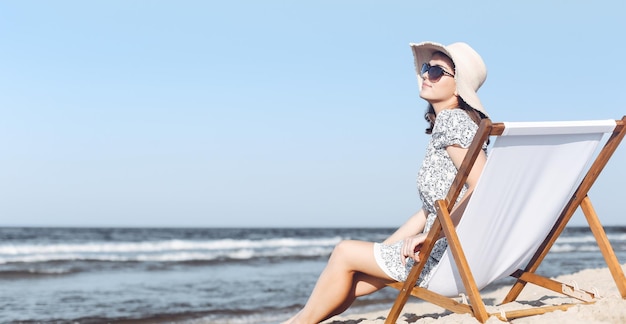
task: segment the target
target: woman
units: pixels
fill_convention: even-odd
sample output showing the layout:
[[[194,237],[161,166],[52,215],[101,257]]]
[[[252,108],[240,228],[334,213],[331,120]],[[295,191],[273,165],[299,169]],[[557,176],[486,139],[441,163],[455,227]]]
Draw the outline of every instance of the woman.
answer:
[[[436,200],[445,198],[460,165],[477,130],[480,119],[488,117],[476,93],[486,78],[486,68],[480,56],[466,43],[456,43],[446,46],[430,42],[411,44],[414,55],[421,97],[430,104],[425,116],[430,125],[426,131],[431,137],[417,180],[418,189],[423,207],[382,243],[358,241],[342,241],[336,246],[309,299],[303,309],[285,323],[318,323],[346,310],[356,298],[377,291],[392,281],[405,281],[414,262],[419,262],[419,250],[436,217],[434,205]],[[438,239],[417,283],[421,286],[426,286],[433,270],[447,247],[446,239]],[[461,205],[461,201],[473,190],[486,160],[486,143],[469,176],[456,205]]]

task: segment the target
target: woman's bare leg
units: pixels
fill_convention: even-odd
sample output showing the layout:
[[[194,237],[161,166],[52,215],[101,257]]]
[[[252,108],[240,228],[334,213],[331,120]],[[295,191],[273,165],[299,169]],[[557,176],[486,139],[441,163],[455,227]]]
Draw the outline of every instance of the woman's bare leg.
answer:
[[[287,322],[295,324],[306,323],[318,323],[324,320],[342,312],[350,306],[356,297],[371,293],[380,289],[388,282],[393,281],[380,268],[375,260],[373,252],[373,243],[360,241],[343,241],[335,247],[326,267],[320,276],[314,289],[305,307],[295,316]]]
[[[357,273],[354,278],[354,284],[351,293],[341,306],[338,307],[334,312],[324,319],[325,320],[333,316],[338,315],[342,313],[348,309],[356,299],[358,297],[370,294],[381,289],[385,287],[388,282],[391,282],[386,279],[382,279],[360,273]]]
[[[358,297],[370,294],[383,288],[390,280],[378,278],[360,273],[358,273],[354,276],[353,285],[351,292],[341,305],[325,318],[320,321],[322,321],[342,313],[348,309],[356,299]],[[301,309],[298,313],[282,324],[292,323],[302,311]]]

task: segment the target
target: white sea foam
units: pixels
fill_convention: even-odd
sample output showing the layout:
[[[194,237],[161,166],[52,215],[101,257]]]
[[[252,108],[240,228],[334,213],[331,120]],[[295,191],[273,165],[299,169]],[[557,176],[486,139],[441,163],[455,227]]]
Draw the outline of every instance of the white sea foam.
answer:
[[[28,263],[52,261],[61,261],[82,260],[119,262],[140,261],[172,262],[191,261],[208,261],[218,259],[231,259],[242,260],[263,257],[285,257],[314,256],[328,254],[341,239],[339,236],[331,238],[307,239],[288,238],[257,240],[236,240],[232,239],[201,241],[174,240],[146,242],[120,242],[114,243],[108,242],[73,244],[48,244],[0,245],[0,264],[20,262]]]
[[[575,245],[567,244],[557,244],[553,246],[550,251],[553,252],[558,253],[571,252],[576,251],[577,247]]]
[[[590,234],[582,236],[561,236],[557,239],[556,243],[591,243],[595,244],[596,240],[594,236]],[[612,242],[626,242],[626,234],[607,234],[607,238]]]
[[[0,244],[0,264],[19,263],[33,263],[53,261],[78,261],[83,260],[117,262],[175,262],[225,260],[245,260],[257,258],[280,258],[311,257],[328,255],[342,237],[332,237],[310,238],[303,239],[295,238],[281,238],[257,240],[245,239],[240,240],[234,239],[207,240],[203,241],[189,240],[171,240],[132,242],[101,242],[46,244]],[[598,249],[595,239],[591,234],[576,236],[561,236],[550,251],[557,253],[597,251]],[[626,234],[619,234],[608,235],[611,242],[626,242]]]
[[[236,240],[230,239],[207,241],[192,241],[176,240],[145,242],[127,242],[111,243],[107,242],[74,244],[55,244],[45,245],[41,244],[21,245],[0,245],[0,255],[5,255],[61,253],[96,253],[115,252],[119,253],[134,252],[184,251],[187,250],[220,250],[247,249],[255,249],[285,247],[329,246],[336,245],[340,240],[339,236],[334,238],[304,239],[283,238],[279,239],[253,240]]]

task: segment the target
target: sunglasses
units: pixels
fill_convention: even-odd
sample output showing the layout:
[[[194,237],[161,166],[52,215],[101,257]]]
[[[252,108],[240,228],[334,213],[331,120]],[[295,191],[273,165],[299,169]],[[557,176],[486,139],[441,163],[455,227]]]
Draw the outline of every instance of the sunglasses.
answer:
[[[429,81],[434,82],[438,82],[441,78],[442,76],[447,75],[451,77],[454,77],[454,75],[446,71],[440,66],[436,65],[432,66],[428,63],[423,63],[421,68],[420,75],[423,77],[425,73],[428,73],[428,77]]]

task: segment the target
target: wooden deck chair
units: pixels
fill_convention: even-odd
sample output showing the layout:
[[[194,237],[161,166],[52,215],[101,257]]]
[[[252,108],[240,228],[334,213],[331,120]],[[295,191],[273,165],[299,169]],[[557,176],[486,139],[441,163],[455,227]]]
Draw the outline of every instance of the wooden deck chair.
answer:
[[[488,313],[479,291],[496,280],[510,276],[518,279],[502,303],[515,301],[528,282],[584,302],[592,302],[596,297],[593,293],[535,274],[538,267],[563,230],[577,208],[581,207],[622,298],[626,298],[626,278],[588,197],[587,193],[626,133],[626,115],[621,120],[565,122],[493,123],[486,119],[482,122],[445,200],[436,201],[437,218],[420,252],[422,260],[426,260],[435,241],[442,233],[448,239],[448,247],[425,288],[415,286],[425,262],[416,263],[405,282],[388,285],[401,290],[385,322],[395,324],[410,294],[456,313],[470,313],[482,324],[492,315],[504,320],[540,314],[559,309],[563,310],[579,302],[564,305],[540,307],[494,314]],[[492,135],[495,140],[480,178],[462,213],[462,217],[455,229],[450,212],[483,144]],[[470,304],[457,302],[459,294],[466,294]]]

